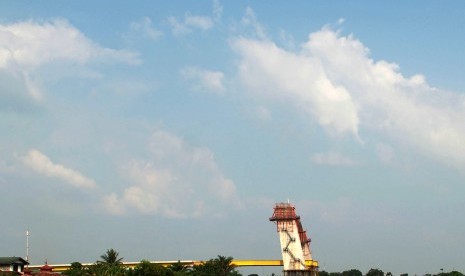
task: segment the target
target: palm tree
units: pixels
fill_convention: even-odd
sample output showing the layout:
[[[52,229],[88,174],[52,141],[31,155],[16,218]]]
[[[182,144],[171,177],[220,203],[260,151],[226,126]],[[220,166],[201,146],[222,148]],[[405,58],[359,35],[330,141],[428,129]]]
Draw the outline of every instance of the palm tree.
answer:
[[[178,262],[176,263],[174,263],[169,266],[168,265],[168,269],[174,272],[185,272],[189,270],[187,266],[182,264],[178,259]]]
[[[218,255],[218,257],[214,260],[217,264],[218,267],[220,271],[219,270],[220,275],[234,275],[235,270],[235,266],[236,265],[232,264],[233,258],[231,257],[227,257]]]
[[[107,250],[105,254],[100,256],[101,260],[96,262],[101,263],[113,266],[117,266],[121,264],[122,264],[122,262],[123,258],[118,258],[119,252],[113,249],[107,249]]]

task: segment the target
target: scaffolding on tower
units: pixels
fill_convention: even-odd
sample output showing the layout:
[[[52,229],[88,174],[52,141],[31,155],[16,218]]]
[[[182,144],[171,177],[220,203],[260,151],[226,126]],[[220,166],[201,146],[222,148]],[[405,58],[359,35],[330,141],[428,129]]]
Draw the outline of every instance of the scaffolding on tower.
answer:
[[[300,220],[300,216],[296,215],[295,208],[291,203],[276,203],[272,217],[268,219],[276,224],[281,246],[284,271],[283,269],[284,276],[316,276],[318,271],[318,262],[312,259],[310,247],[311,239],[307,237],[307,233],[303,228]]]

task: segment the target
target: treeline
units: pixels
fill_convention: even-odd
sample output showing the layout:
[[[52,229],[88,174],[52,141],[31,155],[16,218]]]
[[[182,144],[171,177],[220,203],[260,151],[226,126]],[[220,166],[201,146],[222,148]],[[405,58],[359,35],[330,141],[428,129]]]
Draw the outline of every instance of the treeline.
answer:
[[[133,268],[127,268],[123,266],[122,261],[124,259],[119,257],[119,253],[113,249],[108,249],[104,255],[100,256],[100,260],[96,261],[93,265],[85,267],[80,262],[73,262],[68,270],[64,271],[62,274],[70,276],[242,276],[236,269],[236,268],[232,263],[233,258],[231,257],[218,256],[217,258],[211,259],[201,264],[192,267],[186,266],[178,262],[166,267],[165,267],[160,264],[155,264],[145,260],[143,260]]]
[[[362,273],[362,272],[356,269],[350,269],[352,270],[348,270],[341,272],[332,272],[320,271],[318,276],[392,276],[394,275],[390,272],[384,273],[382,270],[378,269],[371,269],[364,275]],[[425,274],[422,276],[465,276],[465,275],[458,271],[453,271],[449,272],[441,272],[437,274]],[[406,273],[402,274],[399,275],[401,276],[410,276]]]

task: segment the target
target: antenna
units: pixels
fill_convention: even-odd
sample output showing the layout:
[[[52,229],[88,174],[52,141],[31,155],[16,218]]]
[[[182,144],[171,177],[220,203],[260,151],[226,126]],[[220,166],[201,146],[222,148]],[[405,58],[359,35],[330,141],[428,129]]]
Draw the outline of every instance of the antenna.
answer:
[[[28,230],[26,230],[26,261],[29,262],[29,241],[30,231]]]

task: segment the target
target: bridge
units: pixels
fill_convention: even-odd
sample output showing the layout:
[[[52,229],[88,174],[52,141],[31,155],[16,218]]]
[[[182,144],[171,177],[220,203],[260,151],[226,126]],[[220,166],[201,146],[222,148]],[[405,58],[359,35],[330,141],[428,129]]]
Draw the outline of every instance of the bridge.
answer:
[[[237,267],[264,267],[283,266],[283,260],[241,260],[233,260],[231,263]],[[181,260],[177,261],[150,261],[151,263],[158,264],[162,265],[166,267],[179,262],[183,265],[190,267],[204,263],[206,261],[194,260]],[[62,272],[68,270],[71,266],[71,264],[47,264],[52,267],[54,272]],[[122,265],[127,268],[133,268],[141,262],[123,262]],[[313,260],[307,260],[306,262],[307,266],[312,267],[318,267],[318,262]],[[29,269],[36,270],[40,269],[41,265],[29,265]],[[83,263],[83,267],[89,267],[96,264],[94,263]]]

